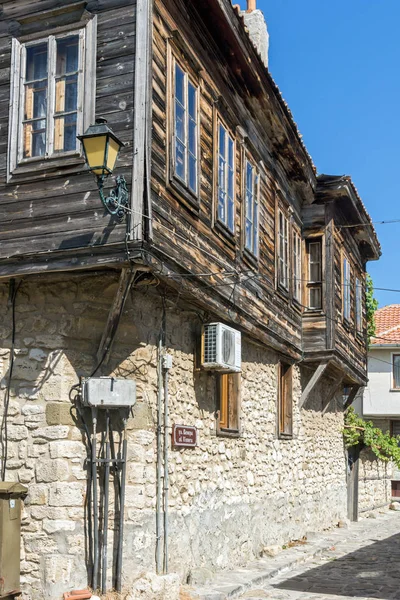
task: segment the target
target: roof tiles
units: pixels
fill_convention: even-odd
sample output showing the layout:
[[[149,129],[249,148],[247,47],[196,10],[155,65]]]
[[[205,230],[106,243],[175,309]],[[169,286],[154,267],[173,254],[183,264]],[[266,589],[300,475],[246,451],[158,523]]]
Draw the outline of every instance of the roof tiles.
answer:
[[[376,311],[375,315],[376,331],[375,335],[371,340],[371,345],[384,344],[392,345],[398,343],[400,344],[400,304],[393,304],[381,308]]]

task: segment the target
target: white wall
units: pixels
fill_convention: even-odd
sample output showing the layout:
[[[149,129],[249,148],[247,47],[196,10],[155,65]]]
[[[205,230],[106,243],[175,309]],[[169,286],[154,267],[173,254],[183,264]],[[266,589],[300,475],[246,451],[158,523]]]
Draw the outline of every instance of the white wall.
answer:
[[[392,390],[392,354],[400,354],[400,345],[399,347],[381,348],[374,348],[370,350],[368,357],[368,373],[369,381],[363,395],[363,406],[362,410],[363,416],[383,416],[400,417],[400,390]]]

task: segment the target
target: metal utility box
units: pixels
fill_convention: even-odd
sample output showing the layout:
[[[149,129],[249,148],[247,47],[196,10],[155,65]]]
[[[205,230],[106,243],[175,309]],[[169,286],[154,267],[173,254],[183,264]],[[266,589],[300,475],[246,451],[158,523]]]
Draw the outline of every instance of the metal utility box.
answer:
[[[26,495],[28,491],[26,487],[18,483],[12,482],[0,482],[0,598],[8,598],[20,593],[20,543],[21,513],[22,497]]]
[[[82,388],[83,394],[83,404],[90,407],[109,409],[133,406],[136,402],[136,384],[134,380],[124,379],[118,379],[110,377],[103,377],[95,378],[94,377],[84,380]]]

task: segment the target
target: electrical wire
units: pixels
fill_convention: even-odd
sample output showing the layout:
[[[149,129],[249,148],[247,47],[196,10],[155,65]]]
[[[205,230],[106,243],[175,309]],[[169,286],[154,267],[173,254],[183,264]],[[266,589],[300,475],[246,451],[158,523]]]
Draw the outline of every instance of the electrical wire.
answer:
[[[12,296],[11,300],[12,306],[12,332],[11,339],[10,360],[7,384],[4,396],[4,405],[3,416],[0,431],[1,444],[2,448],[1,480],[5,482],[6,469],[8,454],[8,416],[10,397],[11,385],[13,373],[15,357],[15,337],[16,329],[15,308],[17,295],[22,282],[20,280],[12,292]]]

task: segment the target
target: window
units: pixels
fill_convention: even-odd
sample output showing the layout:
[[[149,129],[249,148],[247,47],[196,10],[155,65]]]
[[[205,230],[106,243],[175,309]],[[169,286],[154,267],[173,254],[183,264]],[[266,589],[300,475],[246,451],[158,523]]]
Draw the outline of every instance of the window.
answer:
[[[363,327],[362,326],[362,284],[360,280],[356,277],[356,288],[355,286],[356,293],[355,302],[356,300],[355,308],[356,322],[356,326],[357,332],[362,332]]]
[[[258,256],[258,210],[259,176],[255,167],[248,158],[245,158],[245,172],[244,176],[245,184],[245,248],[251,252],[254,256]]]
[[[280,209],[278,212],[278,285],[287,290],[289,289],[289,225],[288,220]]]
[[[400,354],[393,354],[392,357],[392,372],[393,374],[392,389],[400,389]]]
[[[94,109],[95,87],[94,82],[95,44],[93,30],[95,23],[94,18],[85,28],[21,44],[17,39],[13,40],[12,86],[9,161],[9,171],[11,175],[19,165],[35,161],[79,154],[81,146],[76,137],[94,120]]]
[[[351,306],[350,304],[351,292],[350,264],[348,260],[345,256],[343,259],[343,318],[348,321],[350,321],[350,314]]]
[[[278,413],[278,432],[280,437],[292,437],[293,429],[293,409],[292,386],[292,373],[293,369],[292,366],[284,363],[280,363],[279,368],[278,397],[279,408]]]
[[[225,127],[219,121],[218,126],[218,172],[217,195],[217,210],[218,220],[222,223],[232,232],[234,231],[234,175],[234,163],[235,143]]]
[[[198,109],[197,105],[198,99],[198,93],[197,88],[190,79],[188,73],[174,60],[174,129],[173,152],[173,172],[175,177],[191,192],[197,196],[198,192]]]
[[[218,376],[218,387],[219,405],[217,425],[217,432],[221,434],[226,433],[230,433],[239,435],[240,425],[240,373],[225,373]]]
[[[314,310],[318,310],[322,309],[322,241],[320,240],[308,240],[307,243],[308,265],[308,279],[307,283],[308,295],[308,308]]]
[[[390,423],[390,434],[395,437],[400,436],[400,420],[391,420]]]
[[[296,230],[293,230],[293,297],[297,302],[301,303],[301,292],[302,288],[301,273],[301,238],[299,234]]]

